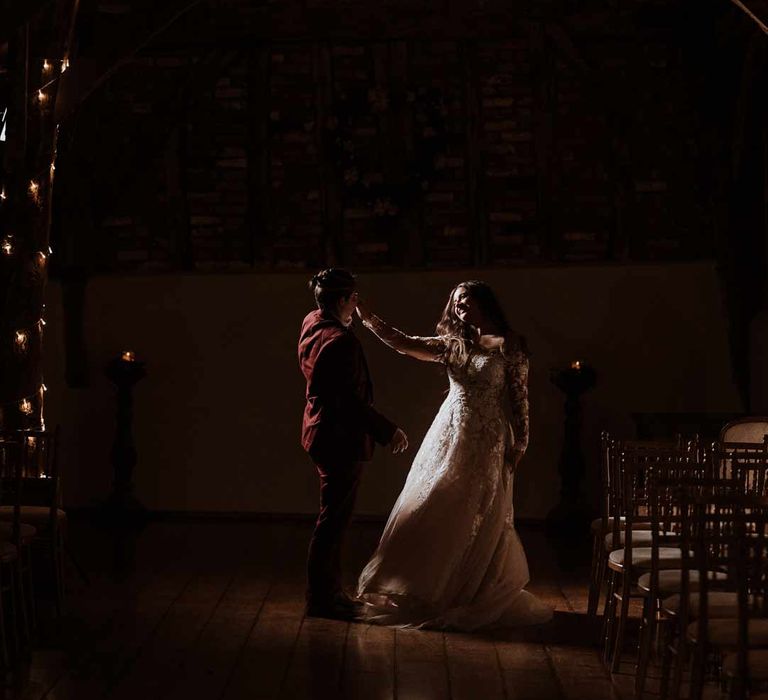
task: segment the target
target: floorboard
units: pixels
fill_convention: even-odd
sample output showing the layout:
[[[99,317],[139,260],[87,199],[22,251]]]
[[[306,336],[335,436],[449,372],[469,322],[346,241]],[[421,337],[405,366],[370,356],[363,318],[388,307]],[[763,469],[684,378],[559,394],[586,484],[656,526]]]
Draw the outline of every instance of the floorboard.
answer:
[[[551,604],[557,612],[551,625],[475,634],[399,629],[304,617],[304,574],[310,522],[271,521],[267,522],[155,522],[132,534],[82,522],[71,527],[71,551],[88,576],[87,584],[68,566],[66,614],[56,623],[42,610],[37,647],[22,684],[3,695],[14,700],[239,700],[360,699],[371,700],[601,700],[632,697],[632,651],[628,647],[621,673],[612,678],[601,662],[596,644],[599,622],[586,618],[588,560],[560,556],[540,530],[522,529],[531,572],[529,590]],[[353,589],[358,573],[376,546],[382,524],[360,523],[350,529],[344,579]]]

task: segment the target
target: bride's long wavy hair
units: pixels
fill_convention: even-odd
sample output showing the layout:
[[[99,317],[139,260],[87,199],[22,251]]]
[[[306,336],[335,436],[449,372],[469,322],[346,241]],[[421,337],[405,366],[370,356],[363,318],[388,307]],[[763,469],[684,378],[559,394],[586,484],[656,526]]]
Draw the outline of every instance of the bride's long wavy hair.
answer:
[[[477,329],[456,316],[454,305],[454,297],[458,289],[465,289],[468,295],[478,306],[481,312],[495,327],[502,336],[509,338],[512,331],[505,314],[493,290],[487,283],[477,280],[469,280],[457,284],[451,291],[441,317],[436,326],[436,333],[444,339],[446,347],[444,358],[446,364],[456,366],[465,366],[478,339]],[[528,355],[524,339],[520,337],[518,341],[520,349]]]

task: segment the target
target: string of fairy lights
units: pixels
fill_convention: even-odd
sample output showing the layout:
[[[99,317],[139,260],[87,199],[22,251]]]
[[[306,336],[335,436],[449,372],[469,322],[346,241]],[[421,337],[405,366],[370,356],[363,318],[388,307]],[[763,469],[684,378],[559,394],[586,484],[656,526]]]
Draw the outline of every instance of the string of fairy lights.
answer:
[[[53,63],[47,59],[43,59],[41,67],[42,83],[34,93],[33,101],[44,114],[51,99],[50,92],[62,75],[69,67],[69,59],[65,56],[60,63],[60,70],[55,75]],[[52,186],[55,172],[56,150],[56,138],[54,138],[50,164],[30,178],[26,188],[25,196],[38,208],[43,209],[43,185],[47,176],[48,195]],[[37,333],[41,341],[46,322],[42,314],[30,327],[18,328],[12,331],[11,341],[14,353],[20,358],[29,352],[32,334]],[[2,406],[16,406],[24,416],[30,416],[35,412],[34,402],[37,398],[39,403],[40,429],[44,429],[43,408],[44,395],[48,388],[42,381],[34,393],[14,400]],[[0,232],[0,256],[9,259],[21,253],[21,246],[17,245],[13,232]],[[48,259],[53,252],[49,245],[46,250],[32,250],[33,261],[40,274],[44,274]],[[0,188],[0,208],[8,205],[8,195],[4,183]],[[46,309],[43,303],[42,312]]]

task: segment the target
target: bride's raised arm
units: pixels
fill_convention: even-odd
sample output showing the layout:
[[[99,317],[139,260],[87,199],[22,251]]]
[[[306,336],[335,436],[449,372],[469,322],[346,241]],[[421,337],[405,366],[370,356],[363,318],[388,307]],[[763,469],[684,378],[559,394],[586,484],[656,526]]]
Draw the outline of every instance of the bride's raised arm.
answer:
[[[445,345],[440,337],[430,337],[410,336],[393,327],[371,312],[361,303],[358,307],[358,313],[364,325],[376,335],[384,343],[398,352],[424,361],[439,362],[443,360]]]

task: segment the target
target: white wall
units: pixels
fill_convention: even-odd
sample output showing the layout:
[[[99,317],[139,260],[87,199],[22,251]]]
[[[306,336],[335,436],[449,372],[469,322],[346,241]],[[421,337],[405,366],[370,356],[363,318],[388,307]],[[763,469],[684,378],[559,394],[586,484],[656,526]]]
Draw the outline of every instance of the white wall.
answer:
[[[304,388],[295,358],[298,328],[312,301],[306,287],[307,274],[177,275],[95,278],[87,288],[86,331],[91,379],[88,389],[69,389],[64,385],[61,290],[55,282],[49,286],[46,346],[47,423],[61,423],[66,504],[91,506],[107,495],[112,480],[108,454],[113,434],[114,391],[102,372],[106,361],[123,349],[132,349],[148,362],[148,375],[135,389],[135,435],[139,458],[135,476],[138,497],[151,509],[205,511],[314,512],[318,491],[313,469],[298,443]],[[482,278],[495,287],[514,326],[527,335],[533,355],[531,380],[532,428],[530,448],[517,480],[516,509],[522,517],[543,517],[556,500],[559,484],[556,467],[561,442],[562,395],[549,381],[549,369],[575,358],[589,361],[598,371],[598,387],[584,398],[584,439],[592,455],[602,428],[632,436],[631,411],[740,411],[730,374],[724,314],[715,271],[709,263],[671,265],[554,267],[440,272],[374,273],[361,275],[361,287],[375,312],[410,333],[430,334],[452,286],[461,279]],[[359,328],[374,377],[377,407],[407,430],[413,444],[408,454],[394,457],[379,451],[367,471],[358,504],[360,514],[385,514],[394,502],[412,457],[443,397],[446,381],[440,368],[392,353]]]

